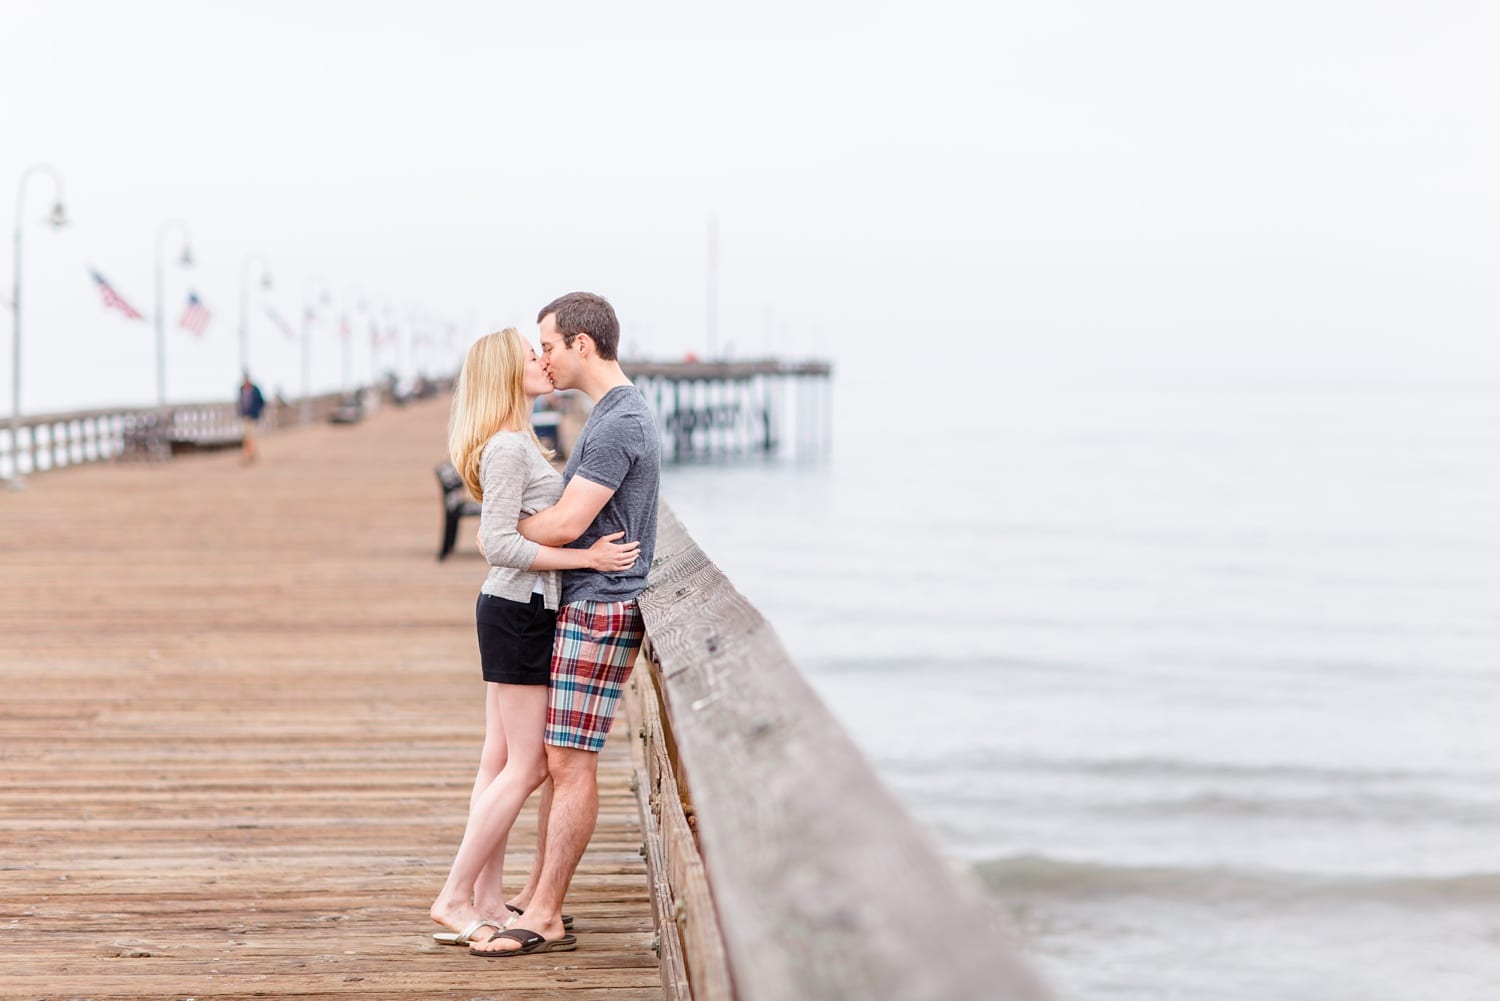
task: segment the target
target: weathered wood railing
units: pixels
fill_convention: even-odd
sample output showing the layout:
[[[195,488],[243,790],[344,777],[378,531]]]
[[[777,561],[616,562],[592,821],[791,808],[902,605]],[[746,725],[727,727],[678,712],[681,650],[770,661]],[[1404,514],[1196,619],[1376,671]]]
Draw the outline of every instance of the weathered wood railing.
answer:
[[[982,890],[940,855],[929,837],[891,796],[791,662],[767,621],[738,593],[663,504],[650,585],[640,598],[648,635],[647,655],[634,674],[627,700],[637,744],[638,781],[655,893],[664,986],[669,998],[702,1001],[823,1001],[1039,1001],[1051,996],[1019,958]]]
[[[12,476],[18,469],[22,476],[81,463],[114,459],[161,459],[170,457],[173,449],[215,446],[240,442],[243,427],[232,402],[217,401],[171,405],[163,408],[111,408],[22,417],[18,423],[19,448],[12,440],[11,423],[0,419],[0,477]],[[267,429],[299,423],[299,404],[280,404],[269,404],[262,421]],[[327,394],[312,399],[312,420],[323,421],[339,407],[341,394]]]

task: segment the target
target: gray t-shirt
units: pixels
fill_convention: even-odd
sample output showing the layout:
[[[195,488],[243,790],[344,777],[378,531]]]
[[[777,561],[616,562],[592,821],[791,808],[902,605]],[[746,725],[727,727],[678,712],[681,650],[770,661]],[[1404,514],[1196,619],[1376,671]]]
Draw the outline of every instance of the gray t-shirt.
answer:
[[[592,524],[570,547],[587,548],[603,536],[620,530],[626,534],[618,542],[640,541],[639,557],[631,569],[613,574],[587,569],[562,572],[562,601],[632,601],[646,586],[656,538],[660,461],[658,432],[642,394],[633,386],[618,386],[608,391],[595,405],[572,451],[563,473],[566,482],[577,476],[615,491]]]

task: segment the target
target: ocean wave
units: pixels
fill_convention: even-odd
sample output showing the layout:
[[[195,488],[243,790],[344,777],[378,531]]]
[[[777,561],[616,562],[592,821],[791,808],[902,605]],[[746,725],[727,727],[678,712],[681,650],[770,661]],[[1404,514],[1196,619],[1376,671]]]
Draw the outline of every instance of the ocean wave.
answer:
[[[1159,866],[1127,866],[1056,859],[1038,855],[1016,855],[977,862],[975,869],[988,888],[1000,898],[1092,898],[1139,897],[1214,904],[1261,901],[1295,903],[1380,903],[1405,906],[1430,906],[1490,904],[1500,907],[1500,872],[1480,872],[1441,876],[1380,876],[1364,877],[1216,867]]]
[[[1436,820],[1467,827],[1500,825],[1500,803],[1425,794],[1398,795],[1367,792],[1326,793],[1312,796],[1242,795],[1214,791],[1177,796],[1162,796],[1124,803],[1099,804],[1093,808],[1097,813],[1124,818],[1216,817],[1238,819],[1270,818],[1279,821],[1380,821],[1402,823],[1430,823]]]
[[[810,676],[854,674],[884,676],[920,677],[981,674],[996,672],[1081,673],[1098,673],[1113,670],[1109,664],[1057,658],[982,656],[950,656],[925,652],[919,657],[909,655],[845,657],[803,657],[797,662]],[[872,621],[885,622],[885,617],[875,617]]]
[[[1429,784],[1448,780],[1466,783],[1500,781],[1500,774],[1492,770],[1459,771],[1371,766],[1355,767],[1289,762],[1247,762],[1181,759],[1149,756],[1123,757],[1053,757],[1020,753],[1007,749],[983,746],[943,747],[933,757],[915,756],[905,751],[902,757],[874,755],[881,768],[897,775],[909,770],[925,775],[937,764],[950,771],[992,774],[996,771],[1124,779],[1226,781],[1266,780],[1342,788],[1364,784]]]

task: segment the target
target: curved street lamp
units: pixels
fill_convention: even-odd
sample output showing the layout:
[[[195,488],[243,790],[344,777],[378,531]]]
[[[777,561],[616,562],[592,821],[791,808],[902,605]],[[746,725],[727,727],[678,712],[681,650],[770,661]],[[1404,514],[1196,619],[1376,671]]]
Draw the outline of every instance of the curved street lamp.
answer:
[[[395,322],[393,309],[389,301],[383,301],[378,320],[372,316],[370,332],[370,348],[369,353],[371,385],[383,385],[383,377],[379,367],[380,355],[388,333],[393,341],[395,337]],[[385,326],[383,331],[381,327],[382,322]]]
[[[263,256],[258,254],[249,254],[243,259],[241,275],[239,331],[239,352],[241,375],[249,374],[249,276],[252,263],[259,264],[260,278],[259,288],[263,291],[269,291],[272,286],[269,264]]]
[[[304,284],[304,309],[302,321],[301,355],[302,375],[302,391],[300,405],[300,421],[304,424],[310,423],[312,418],[310,332],[313,313],[312,294],[311,290],[314,285],[322,285],[322,290],[317,302],[322,305],[327,305],[329,301],[328,284],[326,278],[316,275],[308,278]]]
[[[156,282],[156,307],[155,311],[158,407],[164,408],[166,404],[165,334],[164,325],[164,248],[167,234],[175,229],[181,237],[183,245],[181,256],[178,263],[182,267],[192,267],[194,263],[189,244],[192,238],[186,224],[174,219],[163,222],[158,229],[156,240],[155,276]]]
[[[67,221],[63,205],[63,186],[61,176],[56,169],[45,163],[30,165],[21,175],[16,210],[12,308],[13,312],[13,384],[12,411],[10,423],[11,451],[11,470],[9,482],[12,487],[19,487],[23,482],[20,466],[21,449],[20,444],[21,354],[22,332],[21,285],[23,229],[22,221],[27,183],[32,174],[40,172],[50,176],[57,192],[54,205],[46,221],[55,229],[65,226]]]
[[[349,393],[352,377],[352,342],[354,334],[354,319],[366,313],[367,309],[367,301],[362,287],[355,285],[346,289],[345,294],[347,329],[340,330],[342,355],[342,392]]]
[[[427,342],[431,319],[424,306],[418,304],[409,312],[410,330],[407,340],[406,367],[408,377],[418,380],[422,375],[420,346]]]

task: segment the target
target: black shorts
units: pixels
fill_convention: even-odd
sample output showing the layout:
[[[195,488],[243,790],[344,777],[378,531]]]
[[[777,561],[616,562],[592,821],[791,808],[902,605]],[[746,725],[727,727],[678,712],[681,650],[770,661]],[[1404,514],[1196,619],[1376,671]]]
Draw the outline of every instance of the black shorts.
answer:
[[[529,602],[525,603],[487,594],[480,594],[476,607],[477,632],[484,681],[502,684],[546,685],[549,681],[556,612],[545,608],[541,594],[533,593]]]

